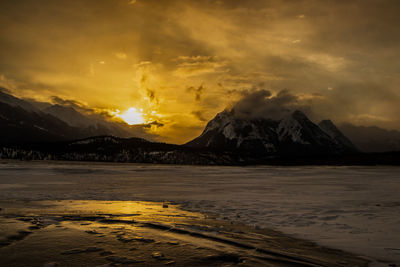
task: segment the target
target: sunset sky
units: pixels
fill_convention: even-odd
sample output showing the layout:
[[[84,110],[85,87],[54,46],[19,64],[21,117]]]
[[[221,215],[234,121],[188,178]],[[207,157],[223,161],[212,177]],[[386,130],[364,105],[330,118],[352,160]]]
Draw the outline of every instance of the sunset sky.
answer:
[[[158,121],[162,126],[151,129],[164,141],[182,143],[196,137],[215,114],[230,106],[245,95],[266,89],[274,94],[287,89],[298,103],[308,107],[309,116],[315,120],[329,118],[338,123],[346,121],[359,125],[375,125],[391,129],[400,129],[400,1],[394,0],[325,0],[246,0],[95,0],[72,1],[68,0],[0,0],[0,85],[20,97],[57,103],[68,100],[98,112],[107,112],[115,116],[133,107],[146,122]]]

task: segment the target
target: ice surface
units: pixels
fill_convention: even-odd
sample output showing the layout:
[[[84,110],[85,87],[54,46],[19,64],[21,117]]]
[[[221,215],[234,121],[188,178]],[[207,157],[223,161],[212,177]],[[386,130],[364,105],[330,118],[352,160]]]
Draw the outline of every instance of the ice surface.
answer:
[[[342,249],[384,261],[400,263],[400,167],[270,167],[266,166],[250,167],[212,167],[129,164],[54,162],[28,162],[0,161],[0,199],[28,199],[32,200],[55,199],[139,200],[158,201],[169,201],[180,203],[184,209],[204,212],[224,219],[262,227],[275,229],[297,237],[313,240],[322,245]]]

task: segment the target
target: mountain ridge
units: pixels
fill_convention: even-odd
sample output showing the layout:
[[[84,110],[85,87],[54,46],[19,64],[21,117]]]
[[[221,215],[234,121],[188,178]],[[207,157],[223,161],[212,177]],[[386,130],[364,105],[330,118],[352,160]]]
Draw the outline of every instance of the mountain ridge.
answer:
[[[44,103],[43,108],[39,108],[37,104],[29,102],[29,100],[22,99],[9,94],[6,89],[0,87],[0,126],[2,130],[0,134],[0,143],[5,143],[10,142],[14,144],[30,142],[40,142],[45,140],[54,141],[71,140],[93,136],[104,135],[113,135],[126,138],[136,136],[151,139],[154,137],[145,131],[142,126],[131,126],[122,122],[117,122],[109,121],[97,114],[84,114],[69,106],[65,106],[57,104]]]
[[[377,162],[397,162],[397,154],[385,154],[382,161],[375,157],[362,156],[346,135],[331,120],[323,120],[317,124],[311,121],[302,111],[294,110],[277,119],[259,118],[247,118],[245,113],[236,114],[234,109],[221,112],[208,122],[201,135],[184,145],[178,145],[156,142],[137,137],[127,138],[125,133],[109,130],[112,124],[98,124],[96,119],[79,112],[72,107],[48,104],[42,109],[30,104],[28,100],[20,99],[1,91],[0,98],[0,158],[39,159],[106,161],[155,163],[231,165],[252,164],[301,164],[350,162],[372,163]]]
[[[254,119],[236,118],[234,110],[229,111],[225,110],[214,117],[206,126],[201,135],[185,144],[187,147],[204,147],[223,150],[239,150],[243,152],[257,153],[261,155],[274,154],[331,154],[356,153],[357,149],[350,141],[345,139],[344,135],[335,127],[336,131],[336,136],[331,136],[317,125],[310,121],[303,112],[296,110],[288,115],[279,120],[266,119],[262,118]]]
[[[360,126],[354,125],[350,123],[343,123],[339,125],[339,129],[362,151],[368,153],[374,153],[394,151],[400,151],[400,131],[394,130],[389,130],[385,129],[375,126]]]

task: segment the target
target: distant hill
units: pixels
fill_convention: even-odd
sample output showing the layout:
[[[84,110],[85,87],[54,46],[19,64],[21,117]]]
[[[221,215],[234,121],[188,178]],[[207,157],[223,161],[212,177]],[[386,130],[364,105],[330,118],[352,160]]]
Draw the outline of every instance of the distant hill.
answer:
[[[342,144],[342,146],[349,148],[355,151],[358,150],[356,146],[337,128],[331,120],[322,120],[318,125],[319,127],[339,144]]]
[[[0,103],[0,142],[2,145],[9,144],[14,144],[34,142],[55,141],[67,140],[79,138],[81,133],[73,127],[53,116],[36,110],[29,111],[24,109],[18,105],[11,105],[1,102]]]
[[[395,130],[388,130],[384,129],[374,126],[357,126],[347,123],[339,125],[339,129],[363,152],[381,152],[396,151],[400,151],[400,132]]]

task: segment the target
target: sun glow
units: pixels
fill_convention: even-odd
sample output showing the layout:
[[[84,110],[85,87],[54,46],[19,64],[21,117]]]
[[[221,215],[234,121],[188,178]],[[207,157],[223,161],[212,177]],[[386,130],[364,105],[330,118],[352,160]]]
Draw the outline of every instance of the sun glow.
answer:
[[[133,107],[130,108],[123,113],[116,115],[130,125],[140,124],[145,123],[145,121],[140,111]]]

